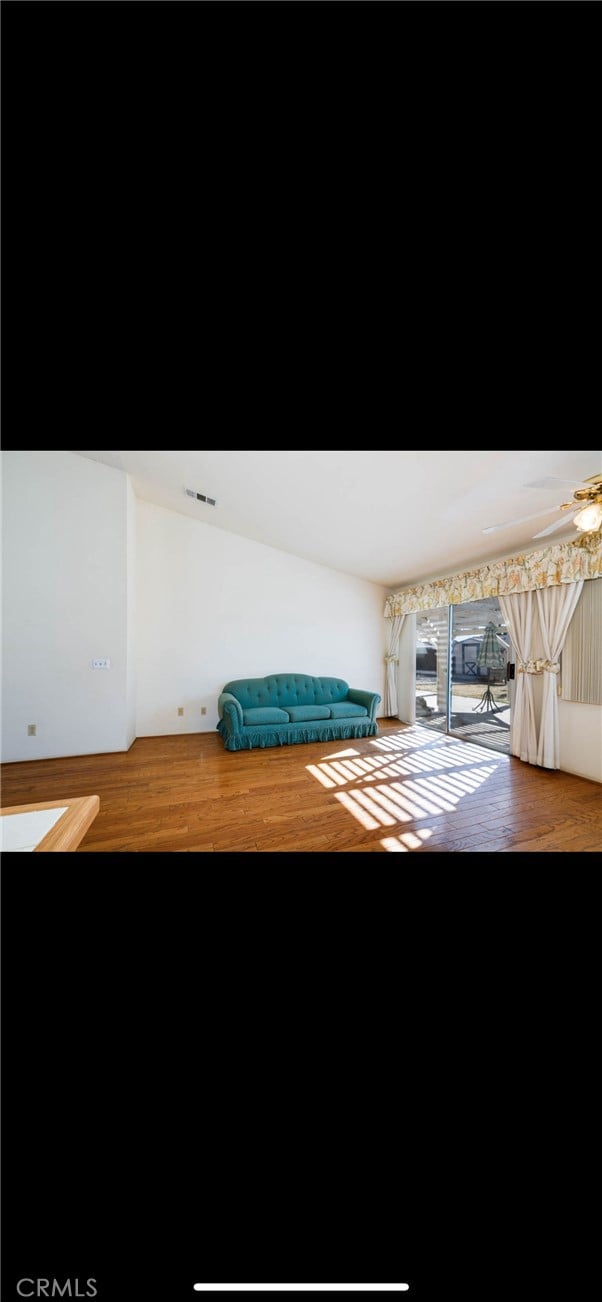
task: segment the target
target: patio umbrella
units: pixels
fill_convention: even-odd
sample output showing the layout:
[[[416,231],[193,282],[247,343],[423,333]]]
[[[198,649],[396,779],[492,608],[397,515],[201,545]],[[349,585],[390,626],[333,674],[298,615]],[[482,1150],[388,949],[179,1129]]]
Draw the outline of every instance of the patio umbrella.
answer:
[[[504,663],[501,641],[498,636],[496,624],[490,621],[485,628],[477,658],[477,664],[481,667],[504,670]]]
[[[477,666],[488,669],[488,679],[487,686],[479,704],[473,709],[478,710],[491,710],[495,708],[495,704],[490,684],[491,670],[503,671],[505,666],[502,651],[502,645],[497,633],[496,625],[491,620],[485,628],[477,658]]]

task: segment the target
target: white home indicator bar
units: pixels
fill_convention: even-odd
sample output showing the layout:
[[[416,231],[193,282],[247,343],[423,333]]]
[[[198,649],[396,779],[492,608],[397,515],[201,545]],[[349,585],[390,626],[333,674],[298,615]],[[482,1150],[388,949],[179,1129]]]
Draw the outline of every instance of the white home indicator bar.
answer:
[[[394,1292],[409,1291],[408,1283],[392,1284],[257,1284],[209,1284],[197,1283],[193,1286],[195,1291],[202,1292],[256,1292],[271,1291],[278,1292],[283,1291],[306,1292]]]

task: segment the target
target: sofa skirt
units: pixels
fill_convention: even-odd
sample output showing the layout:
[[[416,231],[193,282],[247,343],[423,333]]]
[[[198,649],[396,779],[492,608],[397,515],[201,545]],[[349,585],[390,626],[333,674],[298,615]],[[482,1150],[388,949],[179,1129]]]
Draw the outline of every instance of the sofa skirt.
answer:
[[[369,719],[355,719],[322,721],[310,724],[289,724],[278,727],[263,725],[255,728],[247,727],[236,733],[230,733],[223,718],[217,723],[217,730],[224,740],[225,748],[233,751],[245,749],[261,748],[316,741],[328,741],[370,737],[378,734],[377,724]]]

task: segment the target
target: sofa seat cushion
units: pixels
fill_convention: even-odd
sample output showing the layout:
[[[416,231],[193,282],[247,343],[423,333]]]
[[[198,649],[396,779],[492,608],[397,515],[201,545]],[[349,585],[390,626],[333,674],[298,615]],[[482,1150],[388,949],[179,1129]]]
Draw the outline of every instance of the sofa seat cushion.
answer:
[[[356,717],[367,716],[368,712],[365,707],[359,705],[352,702],[345,701],[341,702],[333,702],[330,706],[330,715],[333,719],[350,717]]]
[[[275,707],[256,707],[243,710],[243,719],[244,725],[252,726],[256,726],[264,724],[288,724],[290,721],[290,716],[288,712],[282,709]]]
[[[291,722],[305,722],[328,719],[331,717],[331,707],[318,705],[302,705],[300,706],[287,706],[287,712]]]

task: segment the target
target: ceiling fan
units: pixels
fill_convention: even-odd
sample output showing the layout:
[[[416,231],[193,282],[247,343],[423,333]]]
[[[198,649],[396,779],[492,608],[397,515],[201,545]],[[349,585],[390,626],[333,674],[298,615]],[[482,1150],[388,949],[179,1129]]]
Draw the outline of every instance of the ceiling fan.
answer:
[[[571,521],[563,516],[532,536],[539,539],[562,529],[576,529],[583,533],[600,530],[602,523],[602,474],[596,474],[582,481],[571,480],[549,477],[528,483],[523,487],[531,488],[560,490],[558,486],[568,489],[573,489],[573,500],[561,503],[536,513],[490,526],[481,531],[486,534],[514,525],[537,519],[546,514],[559,511],[576,511]]]

